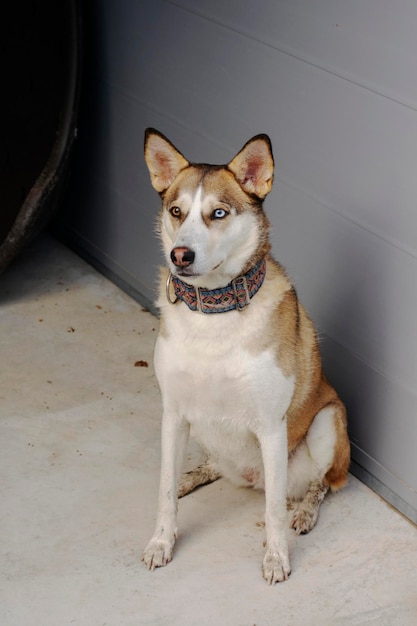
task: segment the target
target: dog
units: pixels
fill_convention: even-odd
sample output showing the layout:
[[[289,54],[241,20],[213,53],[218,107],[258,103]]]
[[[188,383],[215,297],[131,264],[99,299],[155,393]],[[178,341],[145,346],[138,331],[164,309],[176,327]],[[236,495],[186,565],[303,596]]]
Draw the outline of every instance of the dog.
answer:
[[[288,519],[287,500],[291,503],[291,527],[299,534],[309,532],[316,524],[321,503],[329,489],[337,490],[346,484],[350,459],[350,450],[345,407],[323,373],[317,335],[311,320],[297,298],[295,289],[282,266],[271,257],[268,222],[262,203],[273,185],[274,161],[270,139],[265,133],[252,137],[228,164],[223,166],[190,163],[162,133],[149,127],[145,133],[145,159],[154,189],[160,194],[162,205],[158,220],[158,229],[167,265],[161,272],[159,298],[160,328],[155,348],[154,363],[163,403],[159,505],[154,534],[143,553],[142,560],[150,570],[170,563],[177,534],[177,500],[197,487],[224,476],[238,485],[264,489],[266,550],[262,565],[263,576],[269,585],[286,580],[290,574],[287,534]],[[190,430],[207,454],[206,462],[180,478]]]

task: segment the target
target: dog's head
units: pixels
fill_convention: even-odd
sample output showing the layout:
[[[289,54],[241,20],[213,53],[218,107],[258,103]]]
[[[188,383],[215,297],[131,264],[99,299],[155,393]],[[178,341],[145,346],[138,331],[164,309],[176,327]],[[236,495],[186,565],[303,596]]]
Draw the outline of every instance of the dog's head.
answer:
[[[214,288],[223,286],[242,273],[247,271],[269,251],[269,223],[262,209],[262,202],[272,187],[274,164],[270,139],[265,135],[258,135],[249,140],[237,155],[226,165],[192,164],[177,150],[167,138],[154,129],[147,129],[145,136],[145,159],[150,172],[152,185],[162,198],[162,205],[158,225],[165,255],[171,272],[193,285]]]

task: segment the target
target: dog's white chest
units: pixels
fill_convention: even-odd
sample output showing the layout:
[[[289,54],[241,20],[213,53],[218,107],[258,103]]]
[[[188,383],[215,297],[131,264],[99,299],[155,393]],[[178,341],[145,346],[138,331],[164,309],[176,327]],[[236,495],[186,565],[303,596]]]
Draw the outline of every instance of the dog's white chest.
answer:
[[[191,433],[222,466],[224,472],[231,478],[232,469],[225,471],[225,465],[235,469],[238,475],[248,468],[262,470],[262,459],[256,434],[263,428],[268,428],[271,421],[280,422],[293,393],[293,380],[284,376],[276,361],[272,350],[257,351],[248,337],[249,330],[241,315],[218,314],[215,319],[204,319],[200,314],[192,313],[184,320],[175,315],[168,337],[159,336],[155,352],[155,367],[163,398],[165,413],[183,417],[191,424]]]

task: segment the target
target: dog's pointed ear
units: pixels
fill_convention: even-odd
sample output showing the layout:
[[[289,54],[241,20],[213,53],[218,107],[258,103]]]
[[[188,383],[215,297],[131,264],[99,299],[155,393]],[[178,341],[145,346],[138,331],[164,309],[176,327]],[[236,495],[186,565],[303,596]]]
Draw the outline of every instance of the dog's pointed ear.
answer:
[[[145,141],[144,150],[145,158],[150,174],[152,185],[158,193],[165,191],[172,183],[180,171],[190,164],[183,156],[163,134],[152,128],[148,128],[145,132]]]
[[[246,192],[263,200],[270,191],[272,187],[274,171],[274,162],[271,143],[269,137],[263,133],[250,139],[228,165],[228,167],[232,172],[241,186]]]

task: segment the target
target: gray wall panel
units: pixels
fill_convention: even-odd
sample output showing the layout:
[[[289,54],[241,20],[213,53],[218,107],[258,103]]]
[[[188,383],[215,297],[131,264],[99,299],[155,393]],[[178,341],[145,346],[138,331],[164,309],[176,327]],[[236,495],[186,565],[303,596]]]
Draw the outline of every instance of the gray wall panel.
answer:
[[[69,209],[62,216],[64,231],[77,247],[128,288],[139,292],[147,301],[151,300],[161,251],[152,231],[159,201],[151,187],[142,156],[143,130],[149,125],[159,128],[193,161],[227,162],[251,135],[267,131],[273,142],[277,165],[275,186],[265,204],[272,223],[273,252],[292,274],[301,297],[321,330],[327,370],[348,403],[355,469],[408,515],[417,521],[417,459],[413,449],[417,436],[417,337],[414,311],[417,298],[417,83],[415,79],[417,4],[414,0],[286,0],[178,0],[174,2],[155,0],[92,0],[86,1],[87,65],[77,167]]]
[[[241,0],[237,3],[220,0],[178,0],[173,3],[227,28],[240,33],[343,78],[417,109],[417,84],[409,79],[415,69],[415,31],[416,9],[414,0],[318,0]]]
[[[330,380],[339,388],[350,410],[349,432],[352,445],[352,457],[356,462],[354,466],[355,470],[359,467],[365,470],[386,487],[379,492],[412,519],[416,522],[417,498],[417,471],[413,461],[415,453],[416,403],[415,394],[385,377],[346,349],[324,336],[323,353]],[[362,479],[366,474],[362,471],[359,475]],[[377,484],[367,480],[373,487]],[[407,507],[403,507],[403,502],[407,502]]]
[[[278,208],[270,206],[269,211],[274,231],[274,248],[277,257],[284,260],[295,278],[302,300],[308,303],[309,311],[330,337],[336,340],[369,365],[414,393],[417,386],[417,344],[416,321],[413,312],[416,303],[417,259],[295,189],[281,182]]]

